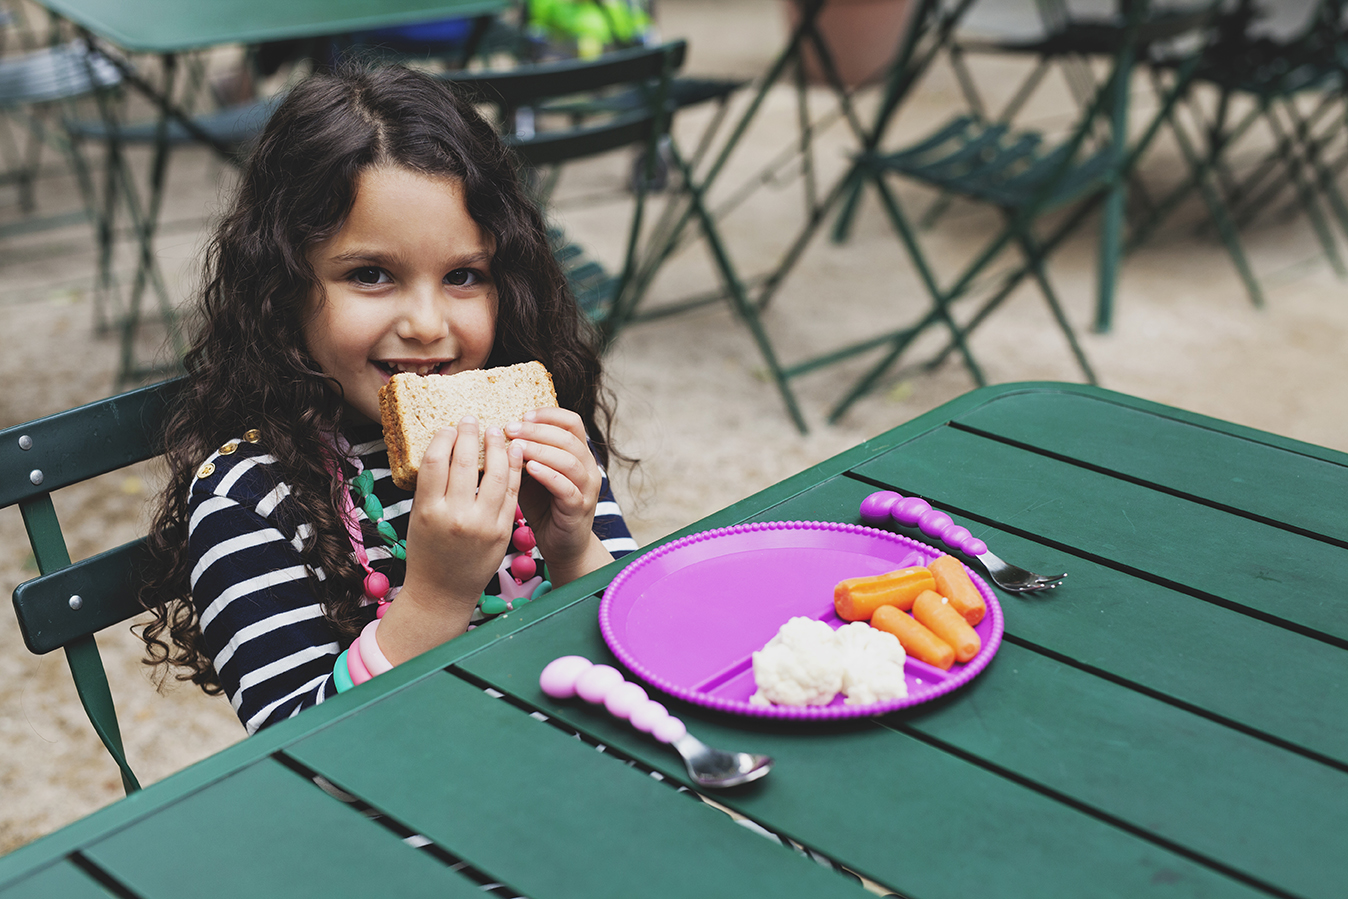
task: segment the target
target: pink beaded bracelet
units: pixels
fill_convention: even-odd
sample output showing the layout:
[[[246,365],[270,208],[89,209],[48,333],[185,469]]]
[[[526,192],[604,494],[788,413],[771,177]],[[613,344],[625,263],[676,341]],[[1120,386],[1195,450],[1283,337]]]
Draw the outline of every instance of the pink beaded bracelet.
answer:
[[[356,643],[359,647],[359,652],[361,660],[371,676],[377,676],[391,670],[392,666],[379,647],[376,638],[376,632],[381,619],[375,618],[362,631]]]
[[[370,679],[372,675],[365,664],[360,651],[359,638],[351,644],[346,653],[346,662],[353,684],[358,685]]]

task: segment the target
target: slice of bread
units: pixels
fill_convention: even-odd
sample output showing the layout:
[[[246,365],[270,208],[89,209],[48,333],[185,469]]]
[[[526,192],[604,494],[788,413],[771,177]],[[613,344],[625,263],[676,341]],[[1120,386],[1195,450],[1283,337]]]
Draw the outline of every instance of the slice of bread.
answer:
[[[430,441],[440,429],[456,425],[460,418],[471,414],[479,423],[479,471],[485,467],[485,432],[490,426],[503,427],[510,422],[519,421],[527,411],[558,406],[551,375],[541,363],[534,361],[504,367],[466,371],[451,375],[396,374],[379,392],[383,427],[394,482],[403,489],[414,490],[421,460]]]

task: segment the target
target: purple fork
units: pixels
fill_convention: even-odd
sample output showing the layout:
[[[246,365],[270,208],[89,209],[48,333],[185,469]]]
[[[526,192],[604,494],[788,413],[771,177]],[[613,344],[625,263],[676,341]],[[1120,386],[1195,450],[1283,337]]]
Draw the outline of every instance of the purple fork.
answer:
[[[893,521],[902,525],[915,526],[928,536],[941,540],[949,546],[979,561],[996,585],[1009,592],[1031,592],[1053,588],[1060,584],[1067,575],[1043,576],[1009,564],[990,552],[983,541],[973,536],[968,529],[954,523],[949,515],[932,507],[929,503],[918,497],[905,497],[893,491],[880,491],[869,495],[860,505],[860,517],[865,524],[878,527]]]

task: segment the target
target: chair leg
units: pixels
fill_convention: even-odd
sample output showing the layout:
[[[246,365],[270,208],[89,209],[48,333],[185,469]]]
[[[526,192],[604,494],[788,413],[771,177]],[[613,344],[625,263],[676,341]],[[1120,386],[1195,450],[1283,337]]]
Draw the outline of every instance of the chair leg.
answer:
[[[101,741],[119,768],[124,789],[127,795],[139,791],[141,787],[126,758],[111,694],[97,646],[92,636],[85,636],[68,644],[65,649],[79,698]]]
[[[967,269],[949,290],[944,291],[940,288],[932,271],[921,251],[916,235],[893,194],[884,183],[882,173],[875,172],[872,178],[890,221],[904,244],[934,304],[938,319],[945,324],[951,335],[953,345],[962,355],[966,368],[980,387],[987,382],[966,341],[967,330],[960,327],[950,314],[949,303],[965,292],[977,274],[999,253],[1009,236],[993,241]]]
[[[1110,144],[1113,161],[1112,182],[1104,201],[1098,271],[1099,283],[1094,329],[1101,334],[1109,331],[1112,325],[1113,305],[1123,247],[1121,238],[1127,199],[1127,173],[1123,171],[1125,148],[1128,144],[1128,106],[1130,99],[1129,83],[1132,64],[1132,49],[1128,48],[1121,53],[1110,99]]]
[[[808,428],[788,381],[788,376],[779,361],[754,304],[749,301],[744,287],[719,236],[715,222],[706,206],[702,186],[696,182],[677,148],[671,144],[671,157],[681,174],[692,210],[697,219],[705,241],[736,313],[750,330],[793,422],[802,434],[807,433]]]
[[[1273,109],[1267,105],[1262,112],[1279,145],[1288,148],[1284,160],[1288,177],[1299,200],[1300,208],[1307,217],[1325,253],[1336,273],[1341,277],[1348,276],[1348,271],[1341,257],[1333,234],[1322,212],[1314,191],[1306,180],[1300,155]]]
[[[1026,257],[1026,264],[1034,276],[1057,323],[1068,342],[1069,346],[1088,382],[1092,385],[1098,385],[1098,379],[1072,327],[1048,278],[1044,265],[1044,253],[1029,232],[1012,224],[1016,232],[1016,237]]]
[[[1204,202],[1253,305],[1261,308],[1265,303],[1263,292],[1243,250],[1237,230],[1220,191],[1215,183],[1214,171],[1217,161],[1230,145],[1235,136],[1243,133],[1252,119],[1245,119],[1231,134],[1212,134],[1207,155],[1202,159],[1178,120],[1174,107],[1167,111],[1165,119],[1189,169],[1189,178],[1156,207],[1148,220],[1140,225],[1126,243],[1127,249],[1133,249],[1177,206],[1180,199],[1193,191],[1197,191]],[[1153,75],[1154,81],[1160,76]]]

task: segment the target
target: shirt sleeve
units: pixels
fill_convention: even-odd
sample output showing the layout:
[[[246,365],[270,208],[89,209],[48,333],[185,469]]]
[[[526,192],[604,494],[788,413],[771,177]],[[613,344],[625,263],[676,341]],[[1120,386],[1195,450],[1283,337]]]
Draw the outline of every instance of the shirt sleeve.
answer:
[[[625,523],[620,507],[613,494],[607,472],[601,468],[603,477],[592,530],[600,539],[602,544],[616,559],[638,549],[638,545]]]
[[[327,619],[298,548],[303,533],[288,538],[263,515],[227,496],[194,494],[189,525],[189,555],[192,563],[191,590],[206,645],[228,699],[249,733],[288,717],[337,693],[331,672],[340,650],[335,629]]]

